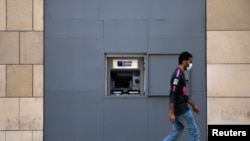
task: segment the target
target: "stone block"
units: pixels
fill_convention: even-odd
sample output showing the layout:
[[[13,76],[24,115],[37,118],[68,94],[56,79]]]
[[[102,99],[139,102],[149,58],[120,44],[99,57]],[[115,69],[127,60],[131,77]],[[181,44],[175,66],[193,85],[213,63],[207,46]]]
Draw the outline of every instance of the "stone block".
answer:
[[[0,65],[0,97],[5,97],[6,95],[6,65]]]
[[[0,0],[0,32],[2,30],[6,30],[6,0]]]
[[[43,31],[44,29],[44,23],[43,25],[44,21],[44,0],[33,0],[33,6],[34,4],[33,10],[34,14],[33,12],[33,18],[34,30],[37,31]]]
[[[250,7],[249,9],[250,1],[248,0],[207,0],[207,26],[207,30],[249,30],[250,28]]]
[[[44,88],[43,84],[44,80],[43,79],[43,65],[34,65],[33,68],[33,96],[38,97],[36,96],[40,97],[38,96],[42,97],[43,95],[43,86]]]
[[[207,123],[210,124],[249,124],[250,122],[250,110],[249,112],[250,107],[249,102],[250,104],[250,97],[248,98],[230,98],[224,97],[222,98],[208,98],[207,101],[207,106],[208,110],[207,111],[208,119]]]
[[[32,65],[7,65],[7,97],[23,97],[32,96]]]
[[[19,31],[23,31],[32,30],[32,4],[33,6],[32,1],[34,0],[8,0],[7,5],[7,30],[10,31],[14,31],[18,30]]]
[[[18,130],[19,126],[19,99],[17,98],[0,98],[0,130]]]
[[[33,131],[33,140],[31,141],[43,141],[43,131]]]
[[[0,64],[19,64],[19,33],[17,32],[0,32]]]
[[[43,128],[43,98],[20,98],[20,129],[23,130],[42,130]]]
[[[6,141],[32,141],[32,131],[7,131],[6,134]]]
[[[250,63],[250,59],[249,55],[250,49],[250,31],[208,31],[207,34],[207,63],[221,63],[225,64],[226,63]]]
[[[0,131],[0,141],[5,141],[5,131]]]
[[[218,64],[210,64],[212,65],[207,65],[207,92],[208,96],[217,96],[222,97],[220,96],[239,97],[248,97],[249,95],[250,87],[249,89],[250,83],[249,79],[250,77],[250,65],[246,64],[232,64],[228,65]]]
[[[21,32],[20,35],[20,63],[23,64],[43,64],[43,32]]]

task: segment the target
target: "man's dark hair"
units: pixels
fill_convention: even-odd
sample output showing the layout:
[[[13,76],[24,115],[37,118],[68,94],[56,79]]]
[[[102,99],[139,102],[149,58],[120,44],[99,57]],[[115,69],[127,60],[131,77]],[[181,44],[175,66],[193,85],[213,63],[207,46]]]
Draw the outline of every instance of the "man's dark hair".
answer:
[[[189,60],[189,58],[192,58],[192,54],[189,54],[191,53],[184,51],[186,52],[182,52],[179,56],[179,65],[182,64],[182,61],[187,60]]]

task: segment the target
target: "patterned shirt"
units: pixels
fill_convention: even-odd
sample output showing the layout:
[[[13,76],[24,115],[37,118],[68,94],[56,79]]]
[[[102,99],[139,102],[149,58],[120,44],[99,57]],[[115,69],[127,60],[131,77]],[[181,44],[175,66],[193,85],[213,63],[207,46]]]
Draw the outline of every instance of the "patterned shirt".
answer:
[[[180,115],[184,113],[189,110],[189,108],[187,102],[189,98],[187,94],[187,92],[186,81],[184,72],[178,67],[177,67],[173,73],[171,77],[170,83],[171,89],[170,91],[169,102],[174,104],[174,111],[175,115]]]

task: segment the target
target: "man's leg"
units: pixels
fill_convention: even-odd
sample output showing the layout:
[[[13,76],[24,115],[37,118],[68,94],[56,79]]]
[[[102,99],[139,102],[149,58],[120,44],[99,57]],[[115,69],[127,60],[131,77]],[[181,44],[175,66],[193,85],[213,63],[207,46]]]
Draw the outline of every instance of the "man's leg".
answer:
[[[162,141],[177,141],[180,137],[182,133],[184,128],[180,122],[176,121],[175,121],[173,125],[173,130],[169,135],[165,137]]]
[[[189,141],[199,141],[199,139],[200,135],[199,130],[195,121],[192,114],[192,111],[189,110],[189,111],[182,115],[179,120],[183,125],[185,127],[188,129],[189,139]]]

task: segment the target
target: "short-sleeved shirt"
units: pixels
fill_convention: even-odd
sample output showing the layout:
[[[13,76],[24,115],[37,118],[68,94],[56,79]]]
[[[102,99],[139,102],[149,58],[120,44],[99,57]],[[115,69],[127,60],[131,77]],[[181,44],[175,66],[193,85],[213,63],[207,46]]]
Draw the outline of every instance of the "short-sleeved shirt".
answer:
[[[173,73],[171,77],[170,84],[171,88],[170,91],[169,102],[174,104],[174,111],[175,115],[180,115],[184,113],[189,110],[189,108],[187,102],[189,98],[188,94],[187,96],[187,91],[185,75],[183,71],[178,67],[177,67]]]

